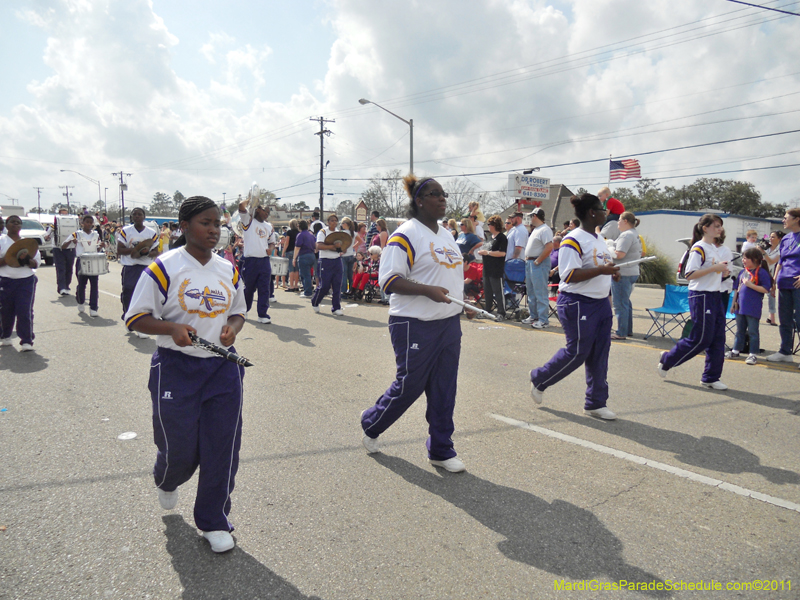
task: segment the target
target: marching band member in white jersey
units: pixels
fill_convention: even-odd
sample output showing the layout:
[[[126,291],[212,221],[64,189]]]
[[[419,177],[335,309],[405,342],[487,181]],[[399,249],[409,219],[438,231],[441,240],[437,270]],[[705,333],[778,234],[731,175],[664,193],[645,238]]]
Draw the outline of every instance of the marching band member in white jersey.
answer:
[[[77,260],[78,284],[76,292],[76,299],[79,313],[85,313],[85,299],[87,283],[90,287],[90,317],[97,317],[99,305],[98,275],[89,276],[81,275],[81,268],[80,257],[85,253],[95,253],[99,251],[100,242],[98,233],[94,228],[94,217],[85,214],[81,219],[82,229],[73,233],[67,241],[62,244],[62,249],[66,249],[70,246],[74,247]]]
[[[10,247],[21,238],[22,219],[16,215],[11,215],[6,219],[7,233],[0,237],[0,345],[7,346],[12,344],[11,336],[15,327],[20,340],[20,352],[33,351],[33,341],[35,337],[33,330],[33,309],[37,279],[35,272],[41,262],[41,256],[39,250],[32,256],[26,252],[17,258],[19,266],[13,267],[6,261],[6,255]]]
[[[220,236],[220,211],[212,200],[198,196],[186,199],[181,206],[179,217],[183,234],[176,248],[157,259],[148,267],[137,285],[126,320],[128,328],[157,335],[157,349],[152,358],[149,385],[152,399],[154,435],[158,451],[153,473],[161,506],[166,510],[173,509],[178,500],[178,486],[188,481],[199,466],[200,472],[194,508],[195,523],[216,553],[234,548],[233,527],[228,518],[238,465],[242,422],[242,383],[244,367],[192,346],[188,332],[220,346],[231,347],[244,324],[244,294],[237,270],[230,262],[212,252]]]
[[[701,386],[724,391],[728,386],[720,381],[724,363],[727,302],[724,298],[723,279],[730,274],[728,262],[720,259],[715,241],[723,230],[723,221],[718,215],[705,214],[694,227],[691,247],[681,264],[689,285],[688,299],[693,326],[689,336],[681,339],[671,350],[662,352],[657,368],[659,374],[663,379],[669,370],[689,360],[705,350],[705,367],[701,380]]]
[[[158,254],[158,233],[150,227],[144,225],[145,213],[144,209],[136,207],[130,213],[132,224],[124,227],[117,236],[117,250],[119,261],[123,268],[121,277],[122,283],[121,300],[123,307],[123,317],[128,312],[132,296],[137,283],[143,271]],[[135,246],[147,240],[152,240],[149,250],[143,251],[136,250]],[[140,332],[136,332],[139,337],[148,337]]]
[[[531,371],[531,396],[537,404],[541,404],[545,390],[566,377],[580,366],[585,363],[587,387],[585,397],[584,412],[592,417],[608,420],[615,420],[617,415],[607,408],[608,391],[607,374],[613,317],[609,300],[612,278],[619,279],[619,267],[614,265],[607,244],[595,231],[606,222],[606,210],[597,196],[585,193],[570,199],[581,225],[568,234],[561,242],[558,258],[560,279],[557,305],[558,315],[566,336],[566,346],[558,351],[544,366]]]
[[[242,269],[242,276],[245,286],[245,299],[247,312],[251,311],[254,295],[258,292],[257,308],[258,322],[266,324],[272,323],[268,313],[270,306],[272,271],[269,257],[274,247],[272,242],[273,226],[265,220],[269,217],[269,210],[259,205],[251,216],[247,209],[247,201],[242,201],[238,209],[243,231],[243,241],[244,245]]]
[[[379,452],[378,436],[384,432],[425,392],[428,404],[426,415],[429,426],[429,437],[426,443],[430,463],[452,472],[465,471],[464,463],[458,458],[451,438],[454,431],[453,415],[455,406],[457,375],[461,348],[460,307],[447,298],[447,294],[463,300],[463,277],[462,256],[451,234],[438,224],[446,212],[446,194],[440,184],[432,179],[418,180],[412,173],[403,179],[411,202],[409,207],[410,219],[399,227],[388,239],[382,254],[379,273],[379,282],[383,290],[390,294],[389,327],[397,365],[396,379],[374,405],[361,413],[361,424],[364,432],[363,443],[369,453]]]

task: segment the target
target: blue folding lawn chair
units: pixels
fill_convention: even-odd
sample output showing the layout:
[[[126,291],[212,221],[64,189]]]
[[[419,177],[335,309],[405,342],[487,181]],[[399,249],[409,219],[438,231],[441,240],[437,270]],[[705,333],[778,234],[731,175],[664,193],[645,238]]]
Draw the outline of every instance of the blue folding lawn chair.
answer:
[[[657,332],[663,337],[669,337],[672,341],[677,342],[671,333],[677,329],[682,330],[688,320],[690,310],[688,300],[688,287],[666,284],[665,289],[664,299],[661,307],[645,309],[653,322],[650,329],[644,337],[646,340]]]

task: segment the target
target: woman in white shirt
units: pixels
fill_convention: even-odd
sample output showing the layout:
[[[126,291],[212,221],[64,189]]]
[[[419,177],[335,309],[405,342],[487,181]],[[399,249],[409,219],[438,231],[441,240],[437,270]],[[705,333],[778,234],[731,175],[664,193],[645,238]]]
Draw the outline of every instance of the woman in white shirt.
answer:
[[[693,326],[689,336],[681,339],[671,350],[662,352],[657,368],[660,376],[664,379],[668,370],[682,364],[704,351],[706,355],[704,371],[701,380],[701,386],[723,391],[728,387],[720,380],[724,361],[726,324],[725,319],[727,307],[723,301],[722,280],[730,274],[728,263],[720,260],[714,241],[723,230],[723,221],[718,215],[705,214],[694,227],[691,247],[681,266],[689,283],[688,299]]]
[[[6,262],[6,254],[10,246],[21,239],[19,232],[23,226],[20,216],[12,215],[6,219],[7,234],[0,236],[0,343],[4,346],[11,345],[11,337],[15,324],[17,333],[20,339],[20,351],[33,351],[33,308],[37,279],[34,272],[42,260],[38,249],[33,257],[26,253],[18,258],[19,266],[13,267]]]
[[[198,467],[200,471],[194,508],[194,521],[215,552],[224,552],[234,548],[233,526],[228,518],[238,465],[241,440],[244,367],[193,346],[189,335],[190,331],[218,346],[231,347],[244,324],[245,303],[243,286],[236,268],[228,261],[213,252],[220,236],[220,215],[217,205],[207,197],[197,196],[184,200],[179,213],[183,234],[173,250],[163,255],[148,266],[138,282],[126,317],[126,325],[130,329],[157,336],[157,349],[151,360],[149,387],[151,393],[155,442],[158,450],[153,473],[160,503],[165,511],[174,508],[178,500],[178,487],[189,480]]]
[[[463,272],[461,252],[450,234],[438,225],[446,211],[447,195],[440,184],[432,179],[418,180],[412,173],[403,179],[411,202],[409,208],[410,218],[389,237],[381,257],[379,282],[383,290],[390,292],[389,329],[397,364],[396,379],[374,405],[361,413],[363,444],[369,453],[380,452],[379,437],[425,392],[428,404],[426,412],[429,434],[426,444],[430,463],[452,472],[465,471],[464,464],[457,456],[452,439],[457,377],[461,345],[460,307],[447,298],[448,294],[458,299],[463,299]]]
[[[582,227],[573,230],[562,240],[559,251],[559,268],[560,280],[557,307],[559,318],[565,333],[566,343],[544,366],[531,371],[531,395],[535,403],[542,404],[544,390],[566,377],[580,366],[585,364],[587,386],[583,411],[590,416],[606,420],[615,420],[617,415],[606,406],[609,395],[607,377],[613,315],[608,300],[612,279],[619,280],[619,267],[614,265],[608,247],[603,238],[595,232],[606,220],[606,210],[598,197],[588,193],[570,199]]]

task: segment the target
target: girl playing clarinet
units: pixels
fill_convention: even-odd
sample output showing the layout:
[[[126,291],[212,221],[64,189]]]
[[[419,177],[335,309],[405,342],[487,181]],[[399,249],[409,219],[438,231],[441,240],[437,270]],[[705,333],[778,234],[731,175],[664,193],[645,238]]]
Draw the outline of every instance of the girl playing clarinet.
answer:
[[[237,470],[241,439],[243,367],[192,346],[189,331],[219,346],[230,347],[244,324],[245,302],[238,271],[231,263],[213,252],[220,235],[220,215],[217,205],[207,197],[197,196],[184,200],[179,213],[182,234],[175,249],[154,260],[137,283],[126,319],[129,329],[157,336],[157,349],[151,360],[149,388],[152,396],[154,435],[158,450],[153,473],[160,503],[165,510],[173,509],[178,499],[178,487],[189,480],[198,466],[200,471],[194,509],[195,522],[216,553],[234,548],[233,526],[228,518]]]
[[[411,201],[409,209],[410,219],[389,236],[380,261],[379,282],[384,291],[391,294],[389,314],[389,330],[396,357],[397,371],[395,380],[373,406],[362,412],[361,423],[364,434],[362,442],[369,453],[380,452],[379,437],[425,392],[428,404],[426,415],[429,433],[426,444],[430,463],[451,472],[465,471],[465,465],[457,456],[452,439],[457,377],[461,346],[460,307],[448,299],[447,294],[463,300],[463,272],[461,252],[450,234],[438,225],[445,214],[447,195],[440,184],[432,179],[418,180],[412,173],[403,179]]]

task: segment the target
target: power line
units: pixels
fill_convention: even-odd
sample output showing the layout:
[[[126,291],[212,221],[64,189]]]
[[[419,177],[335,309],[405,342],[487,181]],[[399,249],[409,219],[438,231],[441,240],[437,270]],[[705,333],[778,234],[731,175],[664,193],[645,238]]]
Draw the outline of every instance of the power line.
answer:
[[[778,9],[750,3],[744,2],[740,0],[726,0],[730,2],[748,6],[762,9],[764,10],[773,11],[789,15],[800,16],[800,13],[796,13],[782,10]]]

